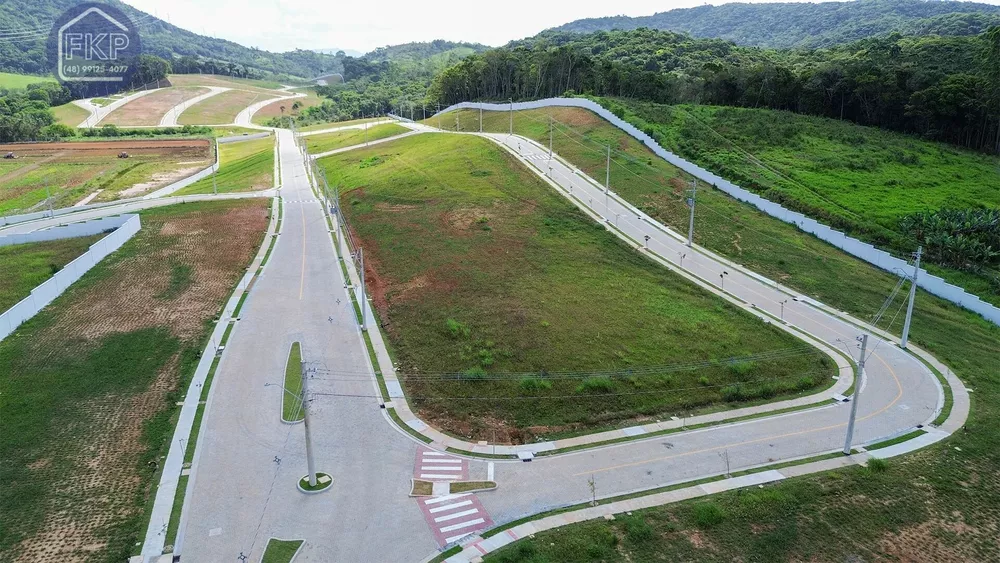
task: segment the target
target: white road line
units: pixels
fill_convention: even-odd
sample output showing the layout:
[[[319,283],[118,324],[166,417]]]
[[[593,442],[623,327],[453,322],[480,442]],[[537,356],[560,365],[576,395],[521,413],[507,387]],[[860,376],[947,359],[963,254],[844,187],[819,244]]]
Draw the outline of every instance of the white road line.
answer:
[[[456,477],[456,475],[452,474],[421,473],[419,478],[426,479],[450,479]]]
[[[476,508],[471,509],[439,517],[434,519],[435,522],[441,522],[451,520],[462,517],[478,513],[480,511]]]
[[[424,504],[428,505],[448,501],[454,500],[460,498],[471,495],[471,493],[463,493],[461,494],[447,495],[430,499],[424,501]]]
[[[447,455],[439,452],[431,452],[427,451],[429,452],[423,452],[422,455],[425,456],[444,456]]]
[[[464,506],[472,505],[472,500],[467,500],[460,502],[456,503],[442,506],[430,509],[429,512],[433,514],[434,513],[445,511]]]
[[[462,534],[446,538],[445,537],[445,542],[446,544],[451,543],[467,536],[468,536],[474,532],[468,532]]]
[[[420,462],[424,464],[431,463],[448,464],[461,463],[461,460],[455,459],[424,459]]]
[[[476,519],[440,528],[440,532],[448,532],[480,524],[485,522],[485,519],[481,518]]]
[[[419,471],[462,471],[462,466],[422,466]]]

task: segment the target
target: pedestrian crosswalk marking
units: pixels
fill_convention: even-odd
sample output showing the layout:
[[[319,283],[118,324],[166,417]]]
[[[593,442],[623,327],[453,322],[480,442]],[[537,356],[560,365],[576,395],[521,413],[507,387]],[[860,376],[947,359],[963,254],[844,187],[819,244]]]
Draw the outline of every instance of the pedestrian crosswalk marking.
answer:
[[[430,509],[429,510],[430,513],[437,513],[445,511],[464,506],[468,506],[473,504],[471,500],[462,501],[462,502],[446,505],[444,505]]]
[[[445,496],[432,498],[424,501],[424,504],[428,505],[457,499],[458,498],[469,496],[472,493],[463,493],[461,494],[447,495]]]
[[[448,532],[464,528],[486,522],[482,517],[477,519],[468,521],[449,526],[443,527],[441,529],[442,532]]]
[[[478,509],[473,509],[467,510],[460,512],[447,515],[435,518],[435,522],[439,522],[451,520],[462,517],[478,513]]]

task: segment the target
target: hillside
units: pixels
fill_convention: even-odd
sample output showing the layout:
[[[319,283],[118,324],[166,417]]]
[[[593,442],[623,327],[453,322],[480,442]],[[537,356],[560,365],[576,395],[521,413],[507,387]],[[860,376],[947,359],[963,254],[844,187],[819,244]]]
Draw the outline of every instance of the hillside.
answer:
[[[962,36],[979,34],[991,25],[1000,24],[1000,6],[969,2],[910,0],[857,0],[852,2],[728,4],[672,10],[642,17],[618,16],[577,20],[557,27],[553,30],[583,33],[613,30],[630,30],[642,27],[688,33],[695,37],[711,37],[729,40],[741,45],[781,48],[802,47],[824,47],[895,32],[906,34]]]
[[[175,61],[185,56],[185,61],[174,66],[190,67],[193,62],[207,60],[224,62],[199,70],[239,76],[252,76],[271,73],[310,78],[336,68],[336,59],[329,55],[306,50],[299,50],[283,53],[273,53],[240,45],[230,41],[199,35],[175,26],[116,0],[106,1],[126,13],[140,29],[144,53]],[[0,38],[0,70],[27,74],[49,74],[52,70],[46,59],[45,41],[52,23],[66,8],[82,3],[77,0],[0,0],[0,26],[5,32]],[[200,69],[182,69],[186,72]]]

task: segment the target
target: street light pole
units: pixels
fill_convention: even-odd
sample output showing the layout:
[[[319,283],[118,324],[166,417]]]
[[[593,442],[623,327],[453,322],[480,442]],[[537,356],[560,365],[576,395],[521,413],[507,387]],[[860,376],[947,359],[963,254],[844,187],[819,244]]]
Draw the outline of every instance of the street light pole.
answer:
[[[367,301],[366,296],[365,273],[363,252],[363,248],[358,248],[360,267],[361,293],[361,331],[367,331],[366,322],[366,311]]]
[[[481,106],[479,109],[479,132],[482,133],[483,131],[483,110]]]
[[[692,180],[692,187],[691,198],[689,198],[688,203],[690,208],[689,221],[689,231],[688,235],[687,246],[691,247],[693,243],[693,236],[695,212],[695,207],[697,184],[697,179]]]
[[[781,307],[780,321],[784,322],[783,317],[783,315],[784,307],[788,300],[786,299],[779,302]]]
[[[912,276],[906,315],[901,338],[901,348],[906,349],[908,341],[908,335],[910,327],[917,283],[920,262],[922,251],[922,246],[919,246],[915,256],[914,271]]]
[[[308,389],[308,373],[304,359],[300,363],[300,367],[302,379],[302,404],[304,416],[304,427],[308,474],[310,487],[317,487],[317,482],[314,458],[311,444],[310,421],[310,413]]]
[[[512,135],[513,133],[513,102],[512,98],[509,99],[510,105],[510,114],[509,112],[510,117],[509,121],[510,125],[509,134]]]
[[[865,357],[868,338],[868,334],[862,335],[861,354],[857,365],[850,417],[848,424],[846,438],[843,453],[846,455],[850,455],[857,409],[865,363]]]

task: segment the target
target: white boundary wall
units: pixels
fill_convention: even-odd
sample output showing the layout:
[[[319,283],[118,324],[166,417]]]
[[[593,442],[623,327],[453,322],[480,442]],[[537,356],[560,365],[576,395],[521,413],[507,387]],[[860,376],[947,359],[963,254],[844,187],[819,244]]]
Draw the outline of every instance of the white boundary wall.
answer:
[[[7,237],[0,237],[0,246],[30,242],[37,242],[96,234],[110,229],[114,230],[94,244],[83,254],[58,271],[55,275],[32,290],[30,295],[0,315],[0,340],[4,339],[16,329],[20,324],[34,316],[57,297],[101,260],[119,248],[141,229],[140,217],[134,214],[114,217],[37,231],[24,235],[11,235]]]
[[[910,274],[912,267],[907,262],[869,244],[848,236],[800,213],[789,210],[704,169],[664,149],[653,138],[594,101],[582,98],[551,98],[535,101],[513,103],[513,111],[553,107],[578,107],[592,111],[641,142],[666,161],[697,178],[712,185],[736,199],[750,204],[766,214],[796,226],[802,231],[812,234],[849,254],[890,272]],[[977,313],[993,323],[1000,325],[1000,309],[961,288],[921,269],[918,278],[918,286],[937,296]],[[481,109],[489,111],[509,111],[512,106],[508,103],[495,104],[491,103],[463,102],[444,109],[440,113],[461,109]]]

